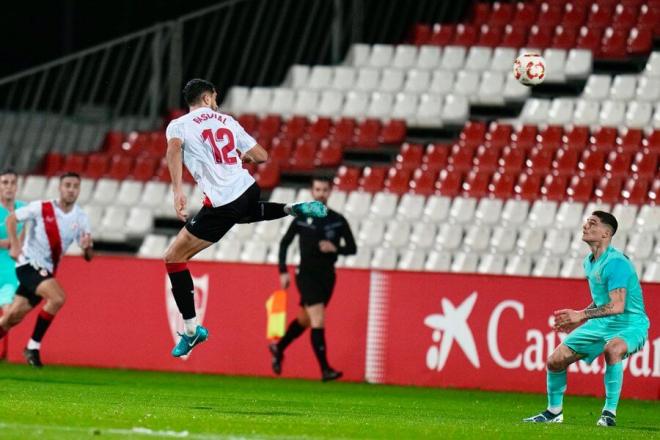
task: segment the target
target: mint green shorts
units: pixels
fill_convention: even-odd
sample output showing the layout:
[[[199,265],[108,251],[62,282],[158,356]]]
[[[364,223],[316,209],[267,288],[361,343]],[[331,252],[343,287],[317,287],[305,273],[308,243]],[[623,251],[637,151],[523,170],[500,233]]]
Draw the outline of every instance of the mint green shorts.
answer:
[[[16,290],[17,290],[18,284],[8,283],[0,286],[0,307],[6,305],[11,304],[14,298]]]
[[[615,338],[620,338],[625,341],[627,348],[627,352],[624,358],[629,356],[642,349],[647,339],[648,333],[648,322],[642,322],[638,324],[633,323],[624,327],[604,325],[598,322],[598,319],[593,319],[573,331],[564,339],[563,343],[578,354],[583,356],[583,360],[589,364],[603,353],[606,343]]]

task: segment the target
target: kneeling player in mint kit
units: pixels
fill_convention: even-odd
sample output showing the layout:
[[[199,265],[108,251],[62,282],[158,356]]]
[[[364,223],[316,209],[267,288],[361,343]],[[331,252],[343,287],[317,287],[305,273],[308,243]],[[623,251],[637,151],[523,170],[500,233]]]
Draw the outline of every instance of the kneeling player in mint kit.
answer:
[[[46,300],[40,312],[31,338],[23,354],[29,364],[41,368],[40,350],[41,341],[52,321],[65,302],[65,292],[54,277],[60,258],[74,241],[78,241],[88,262],[92,257],[92,240],[88,217],[76,203],[80,190],[80,176],[74,173],[67,173],[61,177],[59,186],[60,198],[56,200],[36,201],[18,209],[7,218],[6,223],[10,246],[9,255],[16,260],[16,273],[19,283],[16,295],[7,313],[0,318],[0,340],[10,328],[20,323],[27,313],[39,304],[42,299]],[[22,221],[28,224],[26,239],[22,246],[17,236],[17,223]]]
[[[609,244],[619,225],[612,214],[601,211],[594,211],[583,226],[583,239],[590,247],[592,252],[585,259],[583,264],[593,300],[590,306],[580,311],[566,309],[555,312],[555,328],[560,331],[571,332],[550,356],[547,363],[548,409],[538,415],[525,419],[526,422],[540,422],[561,423],[563,419],[562,401],[566,386],[566,370],[569,365],[581,359],[590,363],[603,352],[607,364],[604,379],[606,399],[602,413],[597,422],[597,426],[616,426],[616,412],[623,381],[623,359],[642,349],[647,338],[649,321],[645,312],[641,287],[633,264],[623,253]]]

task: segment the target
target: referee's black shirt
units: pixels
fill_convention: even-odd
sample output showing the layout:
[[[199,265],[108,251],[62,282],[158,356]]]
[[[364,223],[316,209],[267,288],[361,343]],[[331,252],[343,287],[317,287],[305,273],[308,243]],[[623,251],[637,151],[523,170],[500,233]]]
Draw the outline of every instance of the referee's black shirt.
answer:
[[[297,218],[293,220],[280,243],[279,254],[279,271],[284,274],[287,270],[286,263],[286,255],[289,246],[298,233],[301,256],[299,268],[301,272],[324,271],[333,270],[338,255],[351,255],[356,253],[357,249],[354,238],[347,220],[340,214],[328,208],[328,216],[321,218]],[[319,244],[321,240],[327,240],[333,243],[337,249],[337,252],[324,253],[320,251]]]

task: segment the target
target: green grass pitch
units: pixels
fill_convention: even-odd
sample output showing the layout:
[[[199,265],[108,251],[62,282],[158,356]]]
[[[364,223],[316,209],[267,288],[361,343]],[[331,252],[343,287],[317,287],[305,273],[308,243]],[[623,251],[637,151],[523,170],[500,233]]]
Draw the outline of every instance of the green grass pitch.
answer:
[[[596,428],[595,423],[603,402],[597,398],[567,397],[565,403],[565,424],[548,426],[522,424],[520,419],[544,409],[545,397],[541,395],[448,390],[346,383],[324,383],[312,381],[74,368],[49,366],[40,371],[22,365],[0,364],[0,439],[52,439],[181,438],[205,440],[222,439],[287,438],[291,439],[354,438],[414,439],[423,438],[590,438],[594,436],[616,438],[660,438],[660,406],[657,402],[623,401],[619,407],[618,428]]]

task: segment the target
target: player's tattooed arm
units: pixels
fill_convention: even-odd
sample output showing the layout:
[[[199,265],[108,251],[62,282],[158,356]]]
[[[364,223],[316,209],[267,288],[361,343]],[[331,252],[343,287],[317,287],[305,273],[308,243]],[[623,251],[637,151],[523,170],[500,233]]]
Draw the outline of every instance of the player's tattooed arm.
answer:
[[[585,319],[599,318],[623,313],[625,306],[626,288],[617,288],[609,292],[610,302],[602,306],[593,308],[588,308],[583,311]]]

